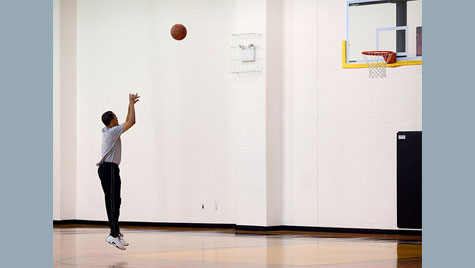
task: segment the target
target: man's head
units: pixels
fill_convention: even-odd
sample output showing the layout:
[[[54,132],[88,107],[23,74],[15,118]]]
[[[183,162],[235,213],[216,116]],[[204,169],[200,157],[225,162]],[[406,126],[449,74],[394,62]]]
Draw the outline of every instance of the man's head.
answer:
[[[103,122],[105,126],[110,127],[108,128],[114,127],[119,125],[118,122],[118,120],[115,114],[111,111],[106,111],[102,116],[102,122]]]

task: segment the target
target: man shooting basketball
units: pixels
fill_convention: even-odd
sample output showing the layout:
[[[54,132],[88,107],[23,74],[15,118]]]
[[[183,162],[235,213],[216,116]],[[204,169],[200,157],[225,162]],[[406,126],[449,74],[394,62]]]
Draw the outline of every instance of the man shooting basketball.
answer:
[[[102,130],[102,158],[98,164],[98,172],[105,197],[106,208],[110,229],[110,235],[107,237],[106,242],[124,251],[126,246],[130,245],[123,239],[123,236],[120,232],[118,221],[120,212],[121,199],[120,194],[121,183],[119,165],[121,161],[121,141],[120,136],[135,124],[135,104],[140,100],[138,94],[129,94],[129,99],[128,112],[126,120],[123,124],[119,125],[116,115],[110,111],[105,112],[102,116],[102,121],[105,126]]]

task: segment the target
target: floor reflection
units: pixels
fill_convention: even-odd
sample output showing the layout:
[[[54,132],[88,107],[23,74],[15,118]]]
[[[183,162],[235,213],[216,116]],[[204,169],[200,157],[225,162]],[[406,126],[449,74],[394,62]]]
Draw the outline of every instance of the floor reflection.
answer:
[[[397,249],[397,268],[409,268],[422,267],[422,248],[421,241],[414,242],[398,242]],[[413,257],[412,255],[415,255],[419,257]]]

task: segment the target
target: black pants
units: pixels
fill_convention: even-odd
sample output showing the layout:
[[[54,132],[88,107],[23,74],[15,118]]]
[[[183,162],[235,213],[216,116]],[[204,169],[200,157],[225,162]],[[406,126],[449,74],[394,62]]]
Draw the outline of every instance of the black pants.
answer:
[[[109,224],[111,230],[110,235],[114,237],[118,237],[120,232],[118,220],[119,218],[121,201],[120,192],[121,186],[120,171],[118,165],[114,163],[105,162],[98,167],[98,172],[101,182],[102,187],[105,195],[105,202]]]

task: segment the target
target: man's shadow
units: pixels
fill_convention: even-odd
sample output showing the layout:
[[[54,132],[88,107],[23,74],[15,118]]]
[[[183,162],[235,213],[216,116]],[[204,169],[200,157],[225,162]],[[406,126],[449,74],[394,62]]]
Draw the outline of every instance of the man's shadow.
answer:
[[[120,262],[115,264],[114,264],[110,266],[107,267],[109,268],[125,268],[129,265],[128,264],[127,262]]]

